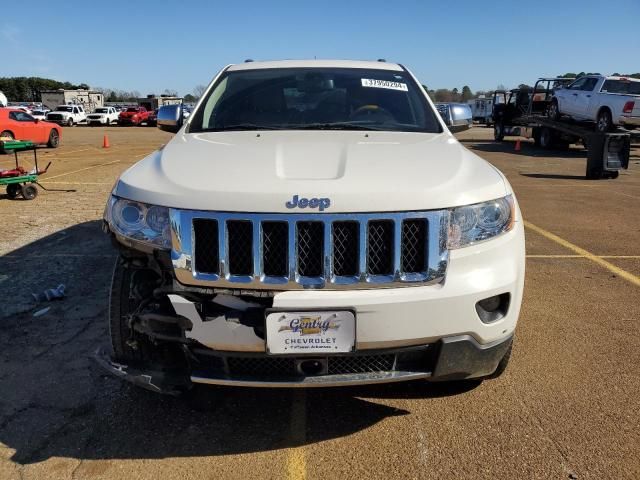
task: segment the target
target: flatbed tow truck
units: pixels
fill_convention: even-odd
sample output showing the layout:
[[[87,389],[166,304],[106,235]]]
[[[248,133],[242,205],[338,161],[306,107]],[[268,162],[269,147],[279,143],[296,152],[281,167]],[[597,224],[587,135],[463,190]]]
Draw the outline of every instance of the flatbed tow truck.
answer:
[[[508,91],[498,89],[493,95],[494,140],[501,141],[507,136],[521,136],[527,138],[533,138],[536,145],[546,149],[568,149],[571,143],[582,143],[587,150],[586,178],[591,179],[618,178],[619,170],[628,168],[631,140],[633,135],[634,142],[640,141],[640,136],[621,129],[608,133],[597,133],[590,124],[576,122],[566,119],[555,120],[546,115],[553,95],[553,89],[559,85],[573,81],[573,78],[539,78],[533,88],[525,86]]]

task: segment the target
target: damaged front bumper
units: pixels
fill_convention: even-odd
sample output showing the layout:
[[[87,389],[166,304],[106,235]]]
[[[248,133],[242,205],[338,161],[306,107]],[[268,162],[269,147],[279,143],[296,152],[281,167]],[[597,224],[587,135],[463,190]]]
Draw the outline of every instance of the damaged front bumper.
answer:
[[[457,380],[486,377],[492,374],[512,343],[513,336],[483,346],[468,334],[443,338],[433,344],[390,350],[355,352],[347,355],[318,356],[313,358],[232,352],[217,352],[206,349],[192,349],[193,357],[198,360],[190,370],[165,369],[159,366],[147,366],[127,365],[113,361],[103,348],[96,352],[95,358],[99,365],[111,373],[140,387],[162,394],[177,395],[189,389],[192,383],[249,387],[286,388],[336,387],[396,382],[423,379],[431,381]],[[316,374],[307,374],[303,369],[305,362],[315,362]]]

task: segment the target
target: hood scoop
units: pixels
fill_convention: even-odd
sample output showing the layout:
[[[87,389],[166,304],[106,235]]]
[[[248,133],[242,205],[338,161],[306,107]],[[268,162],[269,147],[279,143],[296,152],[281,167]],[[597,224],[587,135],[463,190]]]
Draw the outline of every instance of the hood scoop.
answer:
[[[328,180],[340,178],[344,176],[348,154],[348,144],[335,142],[337,143],[286,142],[276,144],[276,173],[279,178],[287,180]]]

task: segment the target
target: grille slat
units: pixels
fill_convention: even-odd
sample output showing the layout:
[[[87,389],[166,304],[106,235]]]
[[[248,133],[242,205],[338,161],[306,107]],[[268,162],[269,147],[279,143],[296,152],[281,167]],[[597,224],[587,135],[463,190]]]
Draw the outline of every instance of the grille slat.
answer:
[[[425,220],[421,219],[413,219],[409,220],[404,220],[402,224],[402,238],[401,261],[401,270],[404,272],[409,272],[413,273],[426,271],[426,233],[427,225]]]
[[[359,226],[357,222],[353,221],[345,222],[333,222],[333,270],[335,275],[340,276],[356,276],[359,272]]]
[[[195,265],[196,271],[208,274],[219,274],[219,260],[218,223],[216,220],[202,219],[193,219],[194,239],[194,247]]]
[[[232,275],[242,275],[244,276],[253,274],[253,224],[249,221],[227,221],[228,251],[229,273]]]
[[[250,288],[278,289],[303,288],[374,288],[392,284],[400,286],[443,280],[448,262],[448,253],[442,235],[446,235],[441,228],[448,220],[446,214],[426,212],[367,214],[303,215],[269,214],[237,214],[197,212],[172,219],[174,245],[173,263],[178,277],[183,283],[227,287],[243,284]],[[193,232],[192,240],[184,238],[184,232]],[[194,263],[188,262],[192,254]]]
[[[297,222],[297,246],[298,272],[300,276],[315,277],[321,277],[323,274],[323,242],[324,224],[321,222]]]
[[[393,245],[394,225],[393,221],[387,220],[375,220],[368,223],[368,233],[367,272],[372,275],[389,275],[393,274],[393,256],[394,252]]]
[[[287,277],[288,253],[288,224],[285,222],[263,222],[262,227],[263,266],[263,273],[268,276]]]

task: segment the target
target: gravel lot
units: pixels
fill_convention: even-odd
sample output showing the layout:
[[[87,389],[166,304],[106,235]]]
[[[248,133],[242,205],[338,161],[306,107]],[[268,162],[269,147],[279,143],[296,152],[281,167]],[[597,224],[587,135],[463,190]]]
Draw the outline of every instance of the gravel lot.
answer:
[[[526,141],[516,154],[513,142],[492,143],[490,129],[479,127],[459,135],[466,146],[504,171],[516,191],[527,223],[527,275],[524,302],[511,365],[502,378],[463,388],[442,384],[417,383],[320,391],[258,390],[201,387],[185,398],[164,398],[138,389],[102,373],[89,357],[107,339],[106,314],[109,283],[115,252],[99,225],[107,195],[121,172],[172,137],[154,128],[65,128],[61,149],[39,151],[40,162],[53,161],[42,185],[60,191],[42,191],[35,201],[13,201],[0,195],[0,479],[271,478],[461,478],[640,479],[640,241],[640,151],[634,150],[630,168],[614,181],[584,181],[585,150],[574,146],[570,152],[542,152]],[[30,294],[65,283],[67,298],[48,304],[36,304]],[[103,133],[108,132],[112,148],[101,149]],[[0,169],[11,165],[12,157],[0,156]],[[42,316],[32,316],[46,305],[52,308]]]

